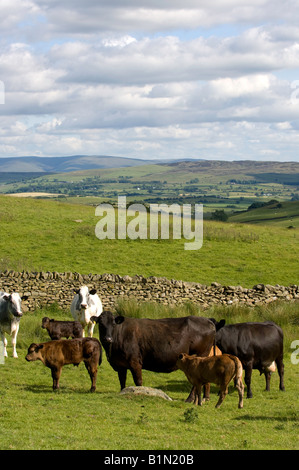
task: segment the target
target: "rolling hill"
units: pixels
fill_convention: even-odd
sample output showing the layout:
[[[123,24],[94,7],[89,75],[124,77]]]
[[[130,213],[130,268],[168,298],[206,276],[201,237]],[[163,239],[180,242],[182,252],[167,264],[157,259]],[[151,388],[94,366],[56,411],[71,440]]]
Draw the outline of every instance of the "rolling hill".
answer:
[[[107,168],[126,167],[142,165],[153,163],[153,161],[130,158],[110,156],[98,156],[76,155],[75,156],[59,157],[37,157],[33,156],[0,158],[0,172],[49,172],[47,173],[68,172],[100,168],[102,169]]]
[[[299,201],[284,201],[280,202],[276,201],[270,201],[261,207],[259,207],[245,211],[243,211],[229,217],[229,222],[238,223],[271,225],[276,224],[274,225],[290,228],[299,227]]]

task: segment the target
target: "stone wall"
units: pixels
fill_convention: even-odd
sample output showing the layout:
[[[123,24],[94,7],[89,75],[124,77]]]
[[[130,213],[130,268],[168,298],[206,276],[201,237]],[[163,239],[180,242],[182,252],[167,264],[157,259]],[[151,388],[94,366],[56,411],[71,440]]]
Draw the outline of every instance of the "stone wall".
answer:
[[[5,271],[0,273],[0,291],[15,292],[28,296],[28,300],[23,301],[23,311],[32,311],[39,307],[55,303],[69,311],[74,294],[74,290],[85,284],[92,288],[96,288],[105,308],[113,308],[119,298],[127,299],[134,298],[139,302],[143,301],[158,302],[165,304],[177,304],[190,301],[199,305],[202,310],[213,304],[222,304],[229,305],[237,302],[249,305],[263,304],[282,299],[288,301],[299,298],[299,286],[291,285],[287,287],[278,285],[274,286],[270,285],[258,284],[249,289],[238,286],[224,286],[216,282],[208,286],[193,282],[188,282],[177,280],[172,280],[152,276],[147,278],[139,275],[132,277],[127,275],[123,276],[112,274],[96,274],[82,275],[78,273],[67,272],[63,273],[53,272],[25,272]]]

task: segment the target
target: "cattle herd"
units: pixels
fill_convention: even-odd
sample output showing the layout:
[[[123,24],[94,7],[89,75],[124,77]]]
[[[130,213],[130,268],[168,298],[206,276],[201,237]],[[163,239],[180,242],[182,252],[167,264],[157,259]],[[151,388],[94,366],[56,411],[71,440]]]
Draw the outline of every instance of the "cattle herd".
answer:
[[[25,360],[30,361],[41,360],[45,366],[51,369],[54,390],[59,388],[59,380],[63,365],[84,363],[91,380],[91,392],[95,391],[98,367],[102,361],[102,345],[105,350],[108,362],[118,374],[121,389],[125,388],[127,371],[131,371],[136,386],[142,386],[142,369],[158,372],[171,372],[181,368],[192,386],[190,393],[186,401],[202,405],[202,387],[204,391],[203,399],[208,401],[210,393],[210,382],[218,385],[220,389],[217,408],[221,405],[228,391],[228,385],[233,380],[239,396],[238,408],[243,408],[244,385],[242,379],[243,368],[245,372],[245,384],[247,388],[247,398],[252,398],[251,381],[252,370],[257,369],[266,378],[266,391],[270,390],[270,375],[277,369],[280,378],[279,387],[284,392],[283,333],[280,327],[272,322],[250,322],[226,325],[224,320],[217,321],[213,318],[190,316],[178,318],[153,319],[123,317],[104,309],[95,289],[89,290],[87,286],[82,286],[75,293],[70,309],[74,321],[58,321],[44,317],[41,325],[49,334],[51,341],[30,344]],[[5,332],[12,336],[13,357],[17,358],[16,343],[22,312],[20,295],[16,293],[9,294],[0,291],[0,331],[3,344],[4,356],[7,356]],[[93,337],[94,326],[98,324],[100,341]],[[84,337],[86,327],[88,336]]]

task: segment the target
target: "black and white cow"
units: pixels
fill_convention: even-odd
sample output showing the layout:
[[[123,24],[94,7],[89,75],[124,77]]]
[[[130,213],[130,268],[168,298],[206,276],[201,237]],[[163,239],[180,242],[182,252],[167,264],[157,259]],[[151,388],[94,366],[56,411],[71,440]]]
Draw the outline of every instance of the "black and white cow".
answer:
[[[89,290],[87,285],[80,287],[76,292],[71,305],[71,313],[75,321],[79,321],[83,328],[83,337],[85,336],[84,329],[87,325],[88,335],[90,337],[92,337],[95,323],[90,320],[92,316],[98,317],[103,311],[102,303],[99,297],[96,293],[96,289]]]
[[[16,349],[17,333],[18,335],[20,321],[22,314],[21,298],[19,294],[15,293],[9,294],[5,292],[0,292],[0,337],[3,343],[4,347],[4,356],[7,357],[7,341],[5,337],[5,332],[12,336],[13,357],[17,358],[18,357]],[[27,299],[27,297],[23,295],[22,299]]]

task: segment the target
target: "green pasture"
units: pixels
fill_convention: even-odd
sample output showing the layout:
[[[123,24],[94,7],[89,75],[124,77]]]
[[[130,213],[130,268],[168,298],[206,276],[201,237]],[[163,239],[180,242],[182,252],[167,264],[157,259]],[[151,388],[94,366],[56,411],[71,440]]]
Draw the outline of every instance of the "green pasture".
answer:
[[[204,221],[203,238],[203,247],[199,250],[184,250],[185,240],[151,240],[111,239],[99,240],[95,235],[95,227],[100,218],[95,216],[95,207],[56,201],[16,198],[0,196],[0,270],[7,269],[37,271],[79,272],[83,274],[94,273],[113,273],[124,275],[164,276],[170,279],[178,279],[206,284],[216,281],[224,285],[241,285],[245,287],[251,287],[257,283],[286,285],[299,283],[298,260],[298,232],[283,227]]]
[[[279,227],[291,229],[299,228],[299,201],[284,201],[269,205],[233,215],[229,218],[230,222],[239,223],[254,224],[271,225],[271,229],[275,227]]]
[[[242,307],[213,308],[203,314],[208,317],[225,318],[228,322],[271,319],[281,325],[285,334],[285,393],[278,390],[279,381],[277,372],[272,375],[270,392],[264,392],[265,385],[264,376],[260,377],[258,371],[253,371],[253,399],[244,399],[244,409],[238,409],[238,395],[232,386],[220,409],[214,409],[218,399],[216,386],[211,387],[211,401],[199,407],[184,402],[191,388],[181,370],[166,375],[147,371],[143,372],[144,385],[161,389],[171,397],[173,401],[166,401],[160,398],[141,396],[137,397],[121,396],[117,374],[108,363],[104,352],[103,362],[98,371],[97,390],[92,395],[89,391],[91,381],[82,362],[79,367],[65,366],[62,371],[59,391],[53,392],[50,370],[40,362],[26,363],[25,356],[29,345],[33,342],[41,342],[49,339],[45,331],[40,326],[42,317],[46,315],[59,319],[70,319],[70,314],[55,307],[24,314],[21,323],[17,347],[19,359],[11,358],[12,349],[10,343],[8,349],[9,356],[0,367],[0,450],[25,450],[204,450],[298,449],[298,388],[299,366],[291,363],[291,342],[299,337],[298,303],[278,303],[263,307],[250,308]],[[197,307],[188,305],[171,310],[152,304],[119,304],[118,309],[126,314],[151,317],[193,314],[199,314]],[[127,386],[133,385],[132,374],[128,373]],[[94,335],[98,337],[98,327]]]

